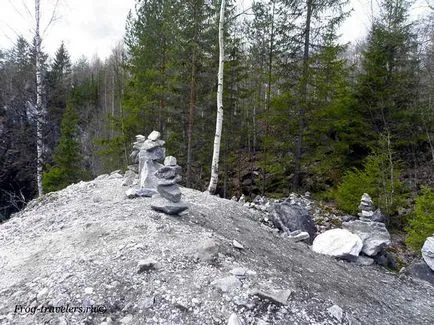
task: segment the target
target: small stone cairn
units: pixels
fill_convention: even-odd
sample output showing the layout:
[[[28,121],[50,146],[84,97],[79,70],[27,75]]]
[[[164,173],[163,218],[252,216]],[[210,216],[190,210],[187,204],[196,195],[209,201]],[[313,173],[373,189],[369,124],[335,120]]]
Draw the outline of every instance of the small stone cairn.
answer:
[[[380,209],[375,209],[374,203],[368,193],[363,193],[359,207],[361,211],[358,215],[362,221],[373,221],[385,223],[386,218],[382,213]]]
[[[176,157],[171,156],[167,156],[164,161],[164,166],[160,167],[155,174],[157,178],[157,190],[160,195],[154,195],[152,198],[151,208],[157,211],[163,212],[171,215],[175,215],[180,213],[189,207],[181,201],[181,192],[177,183],[181,180],[180,171],[181,173],[181,167],[177,165]]]
[[[359,214],[360,220],[365,221],[372,221],[372,217],[374,213],[374,205],[372,200],[368,193],[363,193],[359,207],[361,211]]]

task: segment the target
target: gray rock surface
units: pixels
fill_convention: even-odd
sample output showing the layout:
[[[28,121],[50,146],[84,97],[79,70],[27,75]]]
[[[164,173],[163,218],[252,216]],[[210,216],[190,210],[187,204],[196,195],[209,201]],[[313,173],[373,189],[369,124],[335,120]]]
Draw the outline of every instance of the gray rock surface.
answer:
[[[362,241],[358,236],[353,234],[347,230],[338,228],[329,230],[317,236],[314,240],[312,246],[312,250],[317,253],[329,255],[336,257],[358,256],[363,246]]]
[[[363,244],[362,252],[369,256],[374,256],[376,255],[390,245],[390,235],[384,224],[379,222],[375,222],[359,220],[353,220],[355,221],[343,222],[341,227],[348,230],[352,233],[359,236],[362,240]]]
[[[431,269],[433,272],[434,270],[434,236],[432,236],[427,238],[421,250],[422,256],[424,260]]]
[[[13,325],[48,324],[197,324],[205,325],[226,324],[231,314],[236,313],[244,325],[249,324],[285,325],[290,324],[337,324],[337,320],[326,310],[336,304],[345,312],[341,324],[409,324],[432,325],[434,321],[434,288],[428,283],[394,275],[379,268],[362,267],[312,252],[304,245],[287,240],[260,226],[261,213],[244,208],[241,204],[182,187],[183,199],[189,206],[189,213],[181,218],[174,218],[157,213],[150,208],[151,198],[126,199],[121,179],[102,179],[74,184],[61,191],[48,194],[29,203],[26,209],[0,225],[0,323]],[[49,306],[104,306],[105,313],[14,313],[15,306]],[[231,275],[230,271],[238,267],[256,271],[256,276],[239,279],[242,285],[229,292],[223,293],[209,283]],[[212,239],[219,248],[215,261],[205,262],[194,258],[194,252],[206,238]],[[285,307],[248,294],[254,289],[269,293],[279,290],[292,290]],[[138,273],[138,261],[154,258],[158,263],[156,270]],[[243,243],[245,250],[237,250],[231,245],[234,238]],[[104,200],[95,203],[92,198],[97,192]],[[85,288],[92,288],[92,293],[85,293]]]

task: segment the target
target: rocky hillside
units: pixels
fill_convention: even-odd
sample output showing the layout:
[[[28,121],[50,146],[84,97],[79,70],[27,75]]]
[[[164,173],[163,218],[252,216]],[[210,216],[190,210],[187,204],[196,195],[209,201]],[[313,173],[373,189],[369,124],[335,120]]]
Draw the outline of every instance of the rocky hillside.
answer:
[[[263,218],[262,212],[250,209],[237,202],[222,199],[182,187],[183,200],[190,208],[180,216],[168,216],[150,209],[152,198],[126,198],[121,175],[101,176],[90,182],[82,182],[34,201],[24,210],[0,226],[0,324],[275,324],[434,324],[434,288],[427,283],[389,273],[379,266],[364,267],[315,253],[304,243],[295,243],[260,222]]]

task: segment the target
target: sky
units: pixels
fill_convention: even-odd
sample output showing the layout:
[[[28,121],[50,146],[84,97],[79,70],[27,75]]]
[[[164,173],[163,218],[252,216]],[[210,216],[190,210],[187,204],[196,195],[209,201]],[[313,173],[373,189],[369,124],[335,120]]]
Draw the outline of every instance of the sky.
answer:
[[[43,42],[43,50],[53,55],[63,40],[74,62],[83,55],[90,59],[96,55],[103,59],[109,56],[113,47],[122,40],[125,30],[125,24],[128,11],[134,8],[135,0],[41,0],[41,27]],[[34,26],[34,0],[0,0],[0,48],[11,48],[19,35],[23,35],[28,41],[32,39],[32,30]],[[362,39],[366,35],[371,23],[371,0],[350,0],[350,6],[353,10],[351,15],[342,26],[342,42],[356,42]],[[417,0],[413,7],[412,16],[414,18],[429,12],[427,2],[434,4],[434,0]],[[251,0],[237,0],[238,7],[241,12],[250,7]],[[56,12],[56,19],[47,27],[52,15],[56,2],[58,2]],[[372,0],[375,6],[378,0]]]

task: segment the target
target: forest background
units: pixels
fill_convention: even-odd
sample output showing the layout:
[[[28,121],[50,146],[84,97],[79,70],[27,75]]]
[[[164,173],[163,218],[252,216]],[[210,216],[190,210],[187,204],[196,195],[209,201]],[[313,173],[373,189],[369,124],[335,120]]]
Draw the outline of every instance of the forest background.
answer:
[[[346,213],[355,213],[362,193],[367,192],[388,216],[391,229],[427,234],[434,232],[434,35],[434,10],[427,6],[428,13],[420,20],[409,19],[411,0],[381,0],[366,39],[356,44],[341,44],[338,29],[350,14],[344,0],[273,0],[256,2],[242,14],[230,0],[226,4],[224,85],[223,98],[224,115],[220,157],[220,172],[217,194],[226,198],[243,194],[251,198],[258,194],[274,197],[287,196],[291,191],[300,192],[310,191],[319,200],[335,204]],[[135,135],[159,130],[166,141],[167,153],[176,157],[184,172],[183,185],[204,191],[209,181],[215,128],[218,57],[218,17],[220,2],[209,0],[137,0],[127,19],[125,40],[113,48],[110,56],[103,61],[95,56],[90,62],[85,56],[72,63],[65,44],[61,43],[54,56],[36,54],[36,41],[19,36],[12,48],[0,50],[0,219],[6,219],[37,195],[36,168],[37,163],[36,134],[38,115],[33,103],[37,103],[36,56],[42,71],[41,106],[43,110],[42,136],[43,186],[45,192],[61,189],[72,183],[118,169],[126,170]]]

